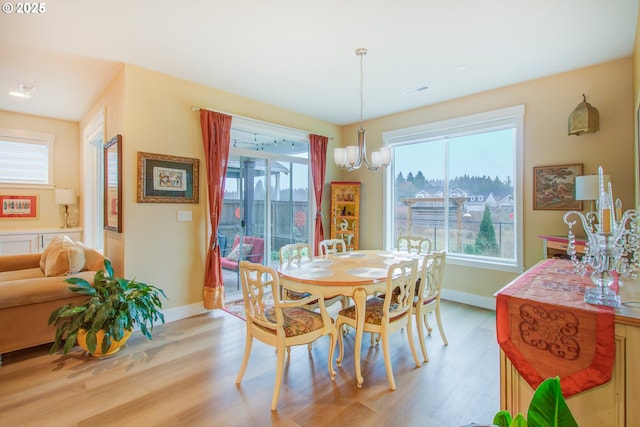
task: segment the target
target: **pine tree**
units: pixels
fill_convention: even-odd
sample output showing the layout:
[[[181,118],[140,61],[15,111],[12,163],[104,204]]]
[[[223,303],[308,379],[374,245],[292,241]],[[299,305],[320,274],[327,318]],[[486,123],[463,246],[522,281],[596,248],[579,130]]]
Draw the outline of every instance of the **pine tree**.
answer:
[[[499,254],[495,231],[491,218],[490,210],[488,205],[485,205],[485,208],[481,222],[478,236],[476,238],[475,247],[477,255],[492,256],[498,256]]]

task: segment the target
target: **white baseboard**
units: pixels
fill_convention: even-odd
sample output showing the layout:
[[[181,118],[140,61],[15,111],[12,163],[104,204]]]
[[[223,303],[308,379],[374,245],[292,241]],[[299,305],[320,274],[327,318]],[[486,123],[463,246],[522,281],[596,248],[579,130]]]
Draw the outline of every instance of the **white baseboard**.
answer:
[[[477,295],[453,290],[443,289],[442,292],[442,298],[448,300],[491,310],[495,310],[495,298],[479,296]],[[191,304],[167,309],[162,311],[164,315],[166,323],[183,319],[205,313],[209,310],[204,308],[202,302],[198,302]]]
[[[162,312],[165,318],[166,323],[187,318],[201,314],[206,313],[208,310],[204,308],[202,300],[199,302],[183,306],[176,307],[164,310]]]
[[[442,298],[447,300],[461,303],[465,304],[479,307],[495,311],[495,298],[491,297],[485,297],[477,295],[453,290],[447,289],[442,289]]]

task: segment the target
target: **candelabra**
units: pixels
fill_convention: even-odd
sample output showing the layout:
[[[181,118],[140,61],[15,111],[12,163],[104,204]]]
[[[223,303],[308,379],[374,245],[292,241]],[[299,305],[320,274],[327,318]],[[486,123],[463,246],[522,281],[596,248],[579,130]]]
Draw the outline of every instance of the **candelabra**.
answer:
[[[597,305],[611,306],[617,308],[621,307],[620,299],[616,287],[610,288],[618,276],[636,279],[640,268],[640,239],[637,221],[640,214],[635,210],[628,210],[623,213],[621,200],[617,199],[614,205],[611,182],[605,190],[603,170],[600,166],[598,170],[599,186],[599,197],[596,204],[596,211],[590,211],[585,215],[577,211],[566,212],[564,216],[564,222],[569,226],[568,237],[569,242],[567,252],[571,259],[578,274],[584,275],[591,271],[591,278],[596,288],[588,288],[585,292],[585,302]],[[587,241],[584,255],[581,260],[576,256],[575,239],[573,227],[578,221],[571,217],[576,217],[580,220],[587,237]]]

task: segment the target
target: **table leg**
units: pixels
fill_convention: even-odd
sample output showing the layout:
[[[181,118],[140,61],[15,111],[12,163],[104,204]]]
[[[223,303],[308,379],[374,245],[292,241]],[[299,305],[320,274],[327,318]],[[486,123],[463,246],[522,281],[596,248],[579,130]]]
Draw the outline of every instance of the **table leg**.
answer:
[[[361,288],[354,289],[353,298],[356,309],[356,322],[355,341],[354,345],[355,351],[354,357],[356,378],[357,378],[357,386],[361,389],[364,379],[361,374],[361,346],[363,338],[364,328],[364,320],[366,304],[366,298],[367,294],[365,290]]]

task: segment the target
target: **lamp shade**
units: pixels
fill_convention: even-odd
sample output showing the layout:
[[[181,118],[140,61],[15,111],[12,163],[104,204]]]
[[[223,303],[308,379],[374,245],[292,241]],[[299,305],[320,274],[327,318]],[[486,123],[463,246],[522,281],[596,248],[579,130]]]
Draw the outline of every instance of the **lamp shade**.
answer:
[[[55,189],[55,203],[58,205],[75,205],[77,202],[77,198],[74,190],[70,189]]]
[[[599,197],[599,182],[598,175],[587,175],[585,176],[577,176],[575,179],[575,200],[597,200]],[[610,175],[605,175],[603,176],[605,188],[607,188],[610,181]]]

